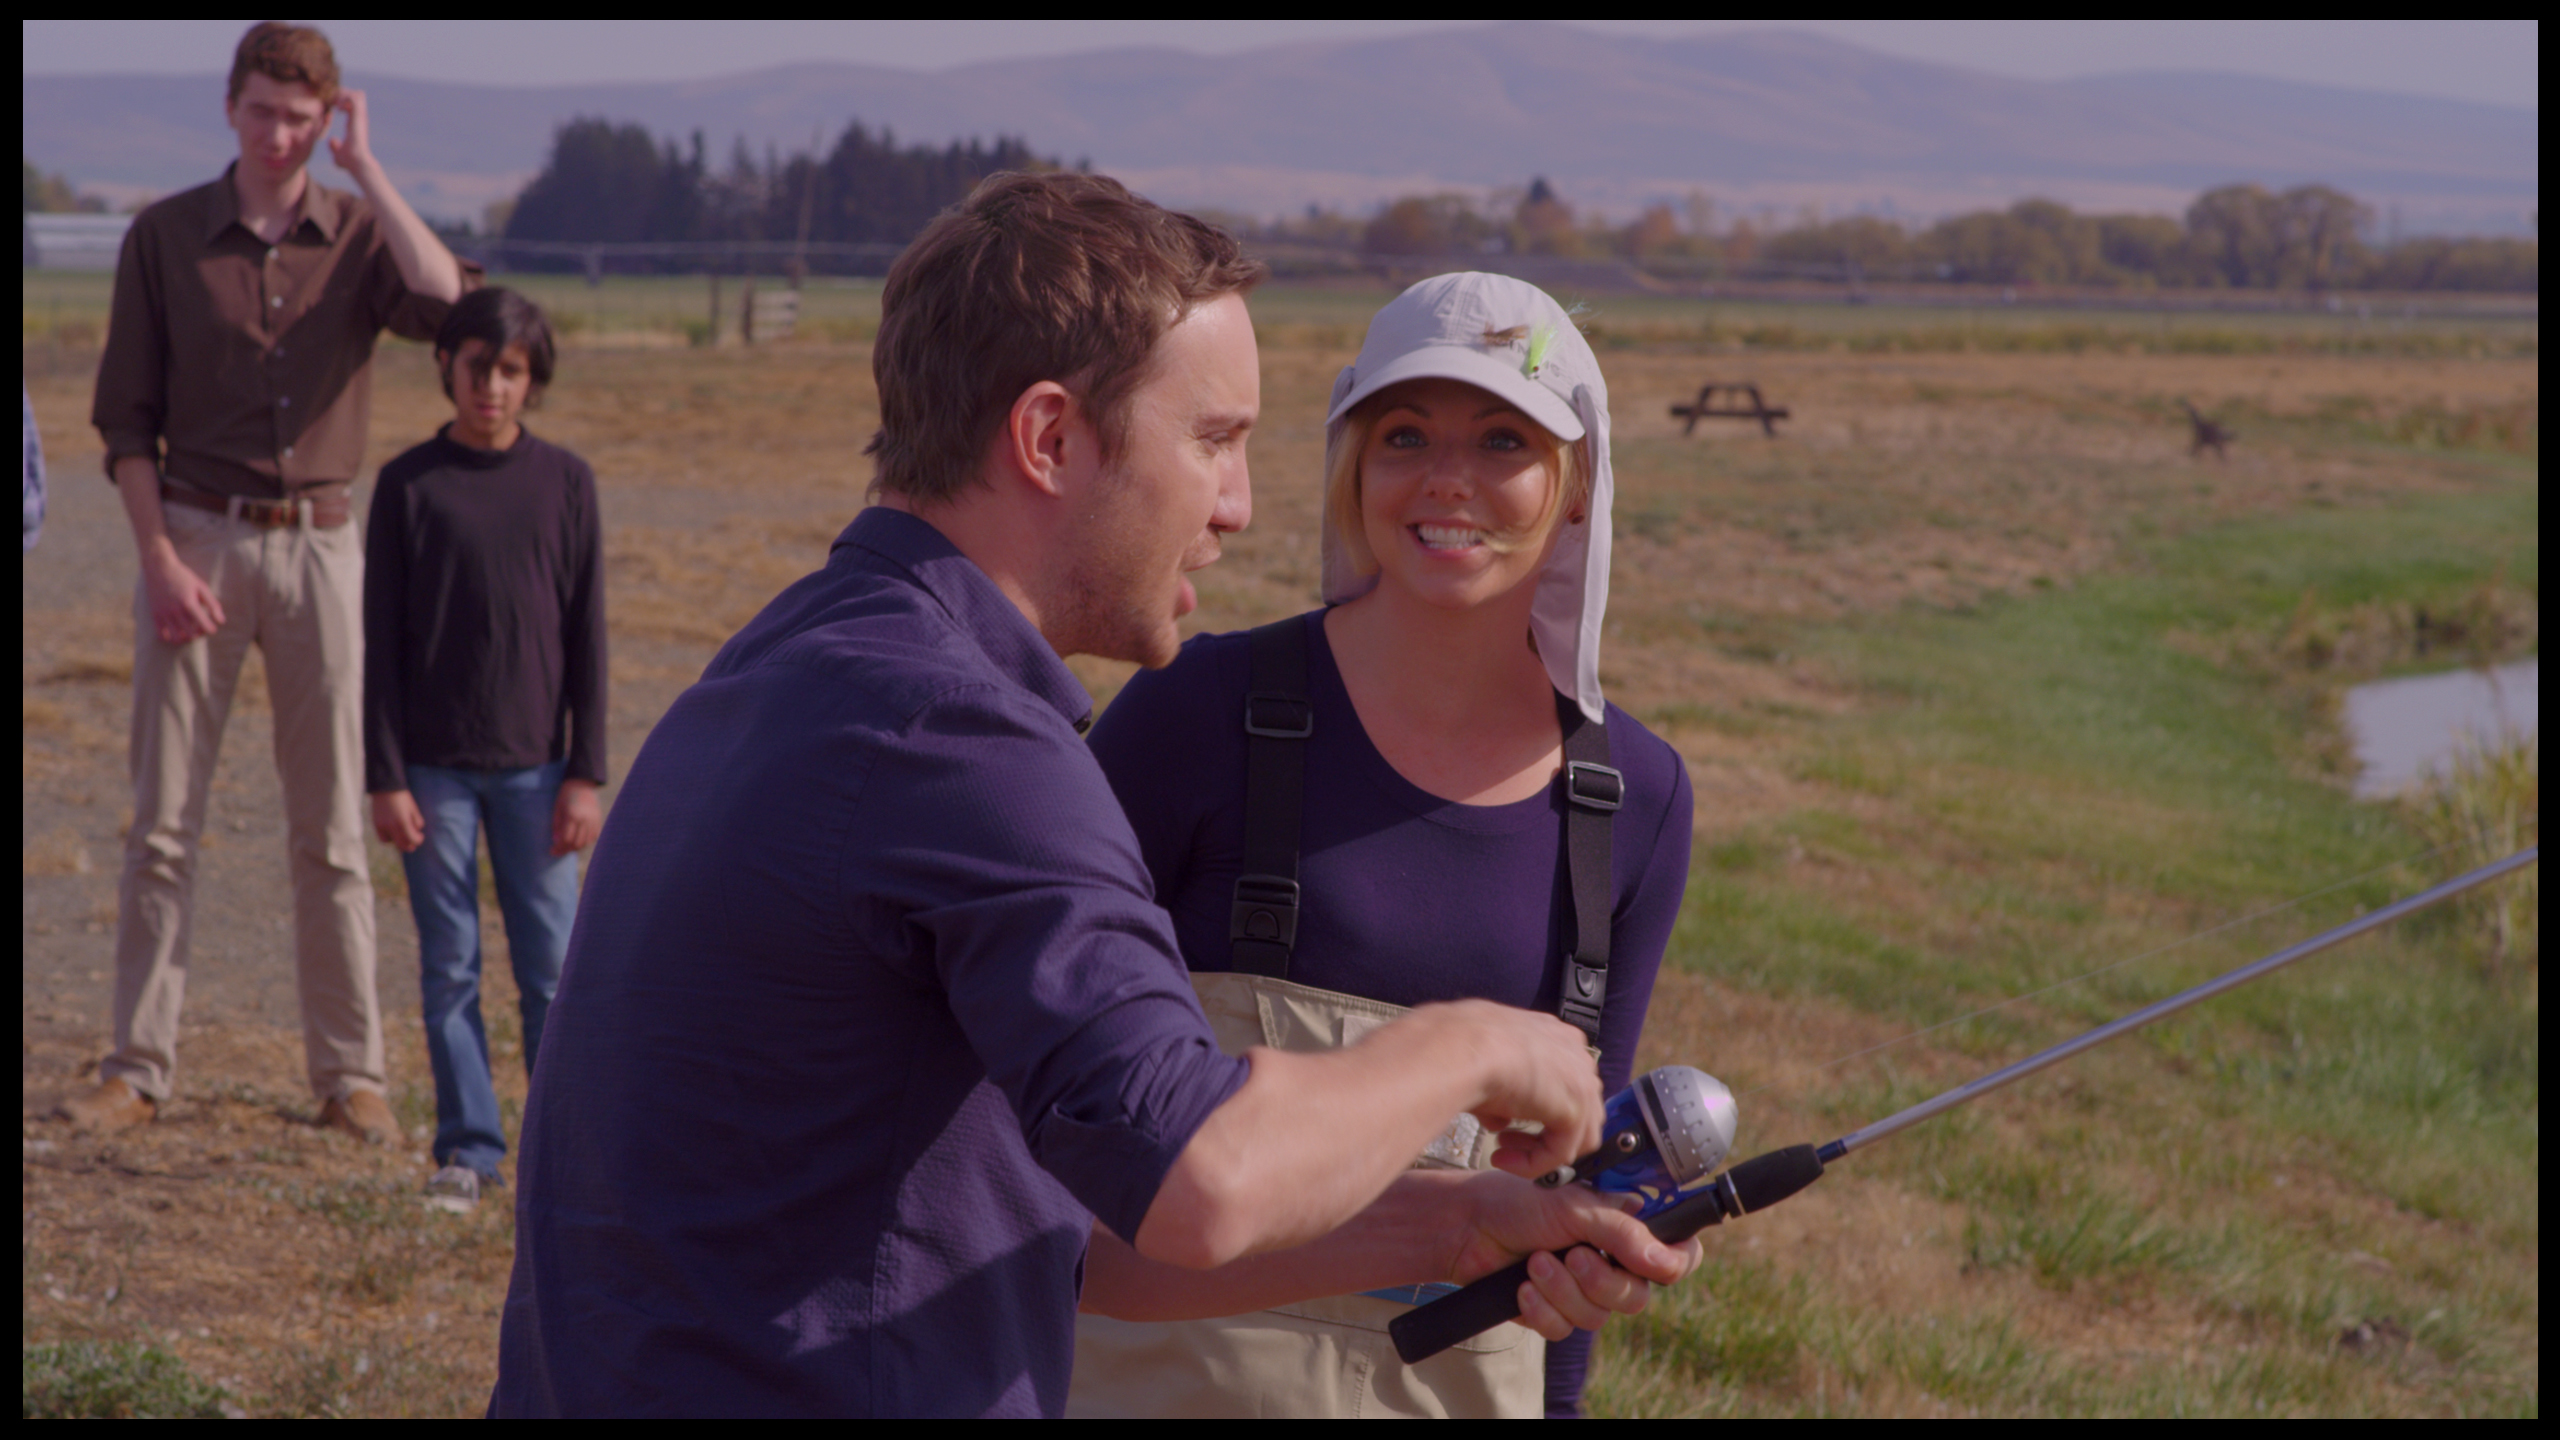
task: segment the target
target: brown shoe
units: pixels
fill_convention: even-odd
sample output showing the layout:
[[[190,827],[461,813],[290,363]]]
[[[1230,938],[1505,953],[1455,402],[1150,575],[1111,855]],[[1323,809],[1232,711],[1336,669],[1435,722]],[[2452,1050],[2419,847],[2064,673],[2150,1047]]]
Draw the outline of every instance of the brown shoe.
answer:
[[[156,1114],[156,1103],[119,1078],[108,1078],[87,1092],[68,1097],[58,1104],[53,1113],[85,1132],[107,1132],[125,1129],[152,1121]]]
[[[343,1130],[377,1146],[388,1145],[397,1132],[397,1124],[380,1092],[360,1088],[342,1097],[332,1098],[324,1104],[316,1122],[321,1127]]]

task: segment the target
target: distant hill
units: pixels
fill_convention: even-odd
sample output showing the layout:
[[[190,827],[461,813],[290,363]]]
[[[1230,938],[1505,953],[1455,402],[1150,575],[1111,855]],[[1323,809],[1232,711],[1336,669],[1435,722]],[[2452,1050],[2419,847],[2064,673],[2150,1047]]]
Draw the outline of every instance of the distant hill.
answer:
[[[925,72],[848,64],[796,65],[695,82],[516,88],[462,86],[350,72],[374,99],[379,150],[427,208],[464,215],[515,189],[540,163],[554,124],[577,114],[604,115],[679,137],[701,128],[719,159],[737,137],[794,150],[859,118],[915,141],[1020,133],[1041,152],[1086,158],[1166,201],[1271,214],[1316,202],[1358,206],[1417,187],[1511,185],[1544,173],[1576,204],[1621,208],[1702,188],[1724,206],[1864,208],[1924,216],[2042,193],[2083,208],[2177,210],[2198,188],[2233,180],[2329,183],[2399,212],[2408,228],[2528,233],[2538,204],[2538,112],[2206,72],[2139,72],[2048,84],[1886,56],[1832,40],[1778,30],[1670,41],[1614,38],[1551,23],[1512,23],[1465,31],[1293,44],[1215,58],[1169,49],[1121,49]],[[220,78],[26,76],[22,91],[23,150],[45,168],[114,192],[170,190],[211,176],[231,153],[219,116]]]

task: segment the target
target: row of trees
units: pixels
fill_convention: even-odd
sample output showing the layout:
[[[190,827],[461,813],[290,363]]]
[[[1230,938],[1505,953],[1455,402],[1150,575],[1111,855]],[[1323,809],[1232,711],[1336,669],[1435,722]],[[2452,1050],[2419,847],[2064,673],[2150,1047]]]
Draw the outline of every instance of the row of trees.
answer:
[[[30,160],[22,155],[22,213],[105,213],[106,203],[97,197],[80,194],[66,177],[42,171]]]
[[[1720,226],[1713,202],[1696,193],[1680,209],[1656,203],[1627,224],[1581,217],[1543,177],[1521,190],[1405,196],[1363,219],[1311,208],[1304,217],[1269,225],[1218,217],[1252,237],[1312,244],[1393,259],[1512,254],[1616,258],[1701,278],[1798,276],[1848,280],[1938,280],[2006,285],[2538,291],[2537,239],[2427,237],[2371,244],[2372,209],[2336,188],[2311,184],[2276,193],[2256,184],[2222,186],[2199,195],[2182,219],[2140,214],[2084,215],[2044,198],[1913,226],[1870,214],[1772,227],[1742,216]],[[740,139],[724,167],[711,164],[700,131],[684,146],[652,137],[643,126],[582,117],[558,128],[546,166],[516,199],[491,208],[489,233],[513,240],[580,243],[671,242],[690,244],[837,242],[901,245],[990,172],[1061,168],[1018,137],[902,147],[892,132],[851,122],[825,154],[757,155]],[[22,157],[22,210],[104,209]]]
[[[761,160],[740,139],[723,169],[708,163],[703,135],[696,131],[688,148],[656,140],[640,125],[582,117],[559,127],[546,166],[511,204],[493,211],[491,230],[510,240],[570,242],[843,242],[902,244],[987,175],[1002,170],[1054,170],[1058,162],[1034,154],[1022,138],[901,147],[892,133],[851,123],[823,158],[806,152],[781,159],[769,147]]]
[[[1649,207],[1630,224],[1583,223],[1543,178],[1523,191],[1498,191],[1483,199],[1453,194],[1404,197],[1361,224],[1323,211],[1273,228],[1270,237],[1356,245],[1368,254],[1395,258],[1497,253],[1615,258],[1706,277],[1791,275],[1838,279],[1927,279],[2008,285],[2155,286],[2293,289],[2441,289],[2530,291],[2538,289],[2538,240],[2422,237],[2377,246],[2368,242],[2372,210],[2341,190],[2312,184],[2277,193],[2255,184],[2223,186],[2200,194],[2182,220],[2151,214],[2083,215],[2051,200],[2035,199],[1913,227],[1870,214],[1763,229],[1745,217],[1718,228],[1711,201],[1694,195],[1681,213],[1665,203]]]

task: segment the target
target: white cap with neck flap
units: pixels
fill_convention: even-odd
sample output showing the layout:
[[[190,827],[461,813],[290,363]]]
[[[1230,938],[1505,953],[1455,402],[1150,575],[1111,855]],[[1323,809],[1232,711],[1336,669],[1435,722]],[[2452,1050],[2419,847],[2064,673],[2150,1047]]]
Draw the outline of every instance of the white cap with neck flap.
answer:
[[[1506,400],[1561,441],[1578,447],[1592,483],[1583,520],[1560,516],[1554,550],[1537,580],[1530,627],[1551,683],[1595,723],[1604,717],[1597,658],[1609,576],[1612,494],[1607,391],[1595,355],[1569,314],[1537,286],[1507,275],[1467,272],[1432,277],[1411,286],[1374,316],[1358,359],[1336,377],[1327,422],[1327,474],[1331,473],[1351,409],[1385,387],[1419,378],[1451,379],[1475,386]],[[1328,605],[1354,599],[1376,586],[1377,574],[1357,570],[1337,534],[1328,494],[1322,528],[1321,594]]]

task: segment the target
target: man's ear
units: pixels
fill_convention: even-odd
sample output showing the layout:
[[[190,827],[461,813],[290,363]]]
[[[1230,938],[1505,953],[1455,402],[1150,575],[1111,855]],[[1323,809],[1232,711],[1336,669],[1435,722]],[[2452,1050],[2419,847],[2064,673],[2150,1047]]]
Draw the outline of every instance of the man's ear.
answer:
[[[1028,387],[1010,407],[998,452],[1001,470],[1008,477],[1018,477],[1045,494],[1056,498],[1065,492],[1065,471],[1072,462],[1081,461],[1080,447],[1092,443],[1074,397],[1058,382],[1043,380]]]

